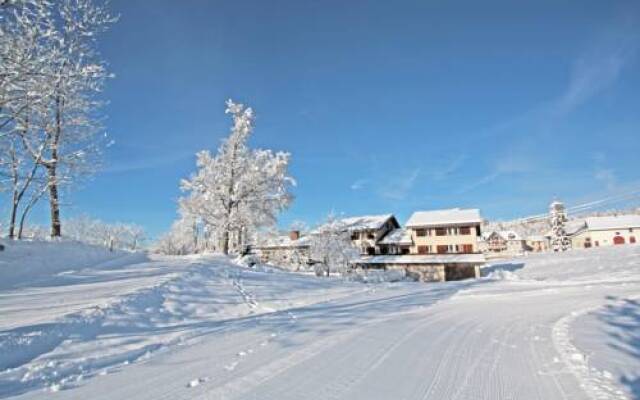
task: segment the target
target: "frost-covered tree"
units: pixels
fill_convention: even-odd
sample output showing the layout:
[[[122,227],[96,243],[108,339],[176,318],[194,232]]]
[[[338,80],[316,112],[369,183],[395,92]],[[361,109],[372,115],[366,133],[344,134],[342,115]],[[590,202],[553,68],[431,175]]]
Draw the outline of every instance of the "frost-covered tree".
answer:
[[[92,0],[24,1],[6,1],[0,9],[1,26],[0,37],[0,137],[18,136],[20,145],[20,160],[27,160],[41,170],[45,177],[51,217],[51,237],[61,236],[60,207],[60,188],[96,171],[101,150],[105,144],[99,112],[102,103],[99,98],[105,82],[111,75],[107,72],[106,64],[97,51],[97,37],[117,19],[108,13],[107,4]]]
[[[232,115],[233,123],[230,134],[223,142],[214,156],[208,151],[202,151],[197,154],[197,171],[190,179],[182,180],[182,189],[189,194],[180,200],[180,209],[183,214],[199,218],[212,236],[219,240],[219,249],[226,254],[231,250],[238,251],[247,243],[247,237],[258,228],[275,223],[278,213],[288,207],[292,200],[290,188],[296,182],[288,175],[289,153],[250,148],[248,142],[254,126],[254,114],[252,109],[228,100],[226,113]]]
[[[135,224],[127,223],[108,223],[86,216],[80,216],[69,220],[65,220],[66,228],[64,237],[85,243],[106,247],[112,250],[117,249],[135,251],[140,249],[141,245],[146,239],[146,235],[143,228]]]
[[[44,152],[44,144],[34,145],[34,157],[27,153],[22,138],[38,128],[35,110],[42,108],[46,94],[46,80],[45,71],[51,60],[50,48],[44,44],[42,38],[49,36],[51,32],[49,10],[51,3],[39,1],[13,1],[0,3],[0,189],[9,193],[10,201],[8,228],[8,237],[15,238],[16,224],[20,226],[17,237],[21,237],[27,215],[46,190],[42,170],[37,161]],[[27,204],[20,211],[20,206],[25,200]]]
[[[343,222],[331,213],[327,218],[326,221],[313,231],[310,236],[310,251],[312,260],[320,262],[320,267],[324,269],[326,276],[329,276],[331,272],[336,272],[343,273],[347,271],[350,261],[358,257],[359,251],[354,247],[350,238],[350,234]]]
[[[192,254],[198,252],[201,245],[199,238],[197,222],[189,216],[184,216],[174,222],[170,230],[166,234],[159,238],[153,246],[153,249],[156,253],[168,255],[181,255]]]

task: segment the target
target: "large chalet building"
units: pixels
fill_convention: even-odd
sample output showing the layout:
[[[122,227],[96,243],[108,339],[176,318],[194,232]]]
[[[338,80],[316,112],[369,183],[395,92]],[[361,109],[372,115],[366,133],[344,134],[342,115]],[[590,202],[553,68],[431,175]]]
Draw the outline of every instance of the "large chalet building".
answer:
[[[398,228],[391,231],[378,242],[379,251],[374,255],[365,255],[352,262],[355,268],[372,269],[400,269],[419,281],[445,281],[479,277],[479,267],[486,261],[478,246],[478,239],[481,234],[482,219],[478,209],[455,209],[415,212],[409,219],[403,228]]]
[[[341,219],[338,224],[349,237],[353,245],[360,252],[360,257],[351,262],[352,269],[364,269],[403,270],[409,276],[420,281],[444,281],[479,277],[479,266],[485,263],[485,259],[478,246],[478,240],[481,234],[482,219],[478,209],[456,209],[415,212],[402,228],[393,214],[352,217]],[[308,237],[300,237],[299,232],[291,232],[288,237],[284,236],[260,245],[253,246],[260,254],[261,262],[278,264],[305,263],[310,265],[314,262],[310,253]]]

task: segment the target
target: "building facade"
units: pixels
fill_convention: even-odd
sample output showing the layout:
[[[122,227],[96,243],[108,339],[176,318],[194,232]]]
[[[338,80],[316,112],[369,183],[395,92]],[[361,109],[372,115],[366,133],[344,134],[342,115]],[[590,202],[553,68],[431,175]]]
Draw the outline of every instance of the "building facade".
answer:
[[[258,256],[261,263],[281,266],[288,269],[296,270],[311,263],[311,256],[310,241],[308,237],[301,237],[299,231],[291,231],[288,235],[278,236],[265,241],[261,243],[250,246],[250,252]]]
[[[550,250],[550,239],[543,235],[533,235],[528,237],[527,237],[526,241],[527,251],[536,252],[544,252]]]
[[[570,236],[573,248],[586,248],[617,245],[634,244],[640,242],[640,215],[621,215],[616,216],[588,217]]]
[[[389,232],[389,236],[380,240],[379,246],[386,248],[386,254],[360,258],[352,263],[356,268],[371,269],[400,269],[405,271],[407,275],[421,281],[442,281],[480,277],[479,267],[486,261],[478,246],[478,239],[481,234],[481,227],[482,220],[478,209],[457,209],[415,212],[408,220],[404,229],[396,229]]]
[[[340,224],[348,233],[354,247],[358,249],[361,255],[375,255],[386,254],[388,250],[387,246],[381,245],[380,242],[388,233],[400,227],[399,223],[393,214],[385,214],[383,215],[363,216],[346,218],[339,220]]]
[[[510,255],[516,255],[521,254],[528,250],[527,243],[517,232],[510,230],[506,230],[504,231],[496,231],[486,232],[482,237],[482,241],[480,247],[482,251],[491,254]]]

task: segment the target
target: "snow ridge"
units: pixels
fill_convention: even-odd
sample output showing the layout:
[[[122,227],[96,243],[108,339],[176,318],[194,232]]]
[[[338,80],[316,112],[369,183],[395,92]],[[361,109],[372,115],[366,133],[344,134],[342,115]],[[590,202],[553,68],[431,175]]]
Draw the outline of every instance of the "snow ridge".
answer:
[[[553,344],[560,355],[562,362],[566,365],[568,369],[579,381],[581,386],[590,399],[595,400],[629,400],[624,392],[619,388],[617,383],[609,372],[605,371],[601,371],[590,365],[588,356],[580,351],[572,342],[571,337],[571,325],[577,318],[603,307],[599,306],[576,311],[562,318],[553,326],[552,333]]]

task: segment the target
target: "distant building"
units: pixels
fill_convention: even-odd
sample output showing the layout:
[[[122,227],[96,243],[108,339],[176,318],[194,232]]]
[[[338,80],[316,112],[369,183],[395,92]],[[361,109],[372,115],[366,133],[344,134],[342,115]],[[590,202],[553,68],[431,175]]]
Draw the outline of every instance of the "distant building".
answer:
[[[300,266],[311,264],[310,241],[308,237],[301,237],[299,231],[292,231],[287,235],[283,235],[274,237],[260,243],[256,244],[250,246],[250,251],[259,256],[262,263],[282,266],[286,268],[296,268]]]
[[[380,248],[385,247],[388,254],[360,258],[352,263],[356,268],[373,269],[402,269],[409,275],[420,281],[445,281],[479,277],[479,266],[486,262],[478,247],[478,239],[481,234],[480,227],[482,220],[478,209],[456,209],[415,212],[406,223],[406,228],[390,231],[387,237],[381,239],[379,243]]]
[[[570,233],[573,248],[586,248],[604,246],[632,244],[636,243],[640,237],[640,215],[621,215],[619,216],[610,216],[588,217]]]
[[[516,255],[525,252],[527,248],[526,240],[521,237],[517,232],[510,230],[506,230],[504,231],[494,231],[485,233],[482,237],[482,242],[481,246],[483,251],[489,253],[497,253],[507,255]]]
[[[527,251],[538,252],[542,252],[550,250],[550,241],[549,237],[542,235],[533,235],[528,237],[527,237],[526,241]]]

